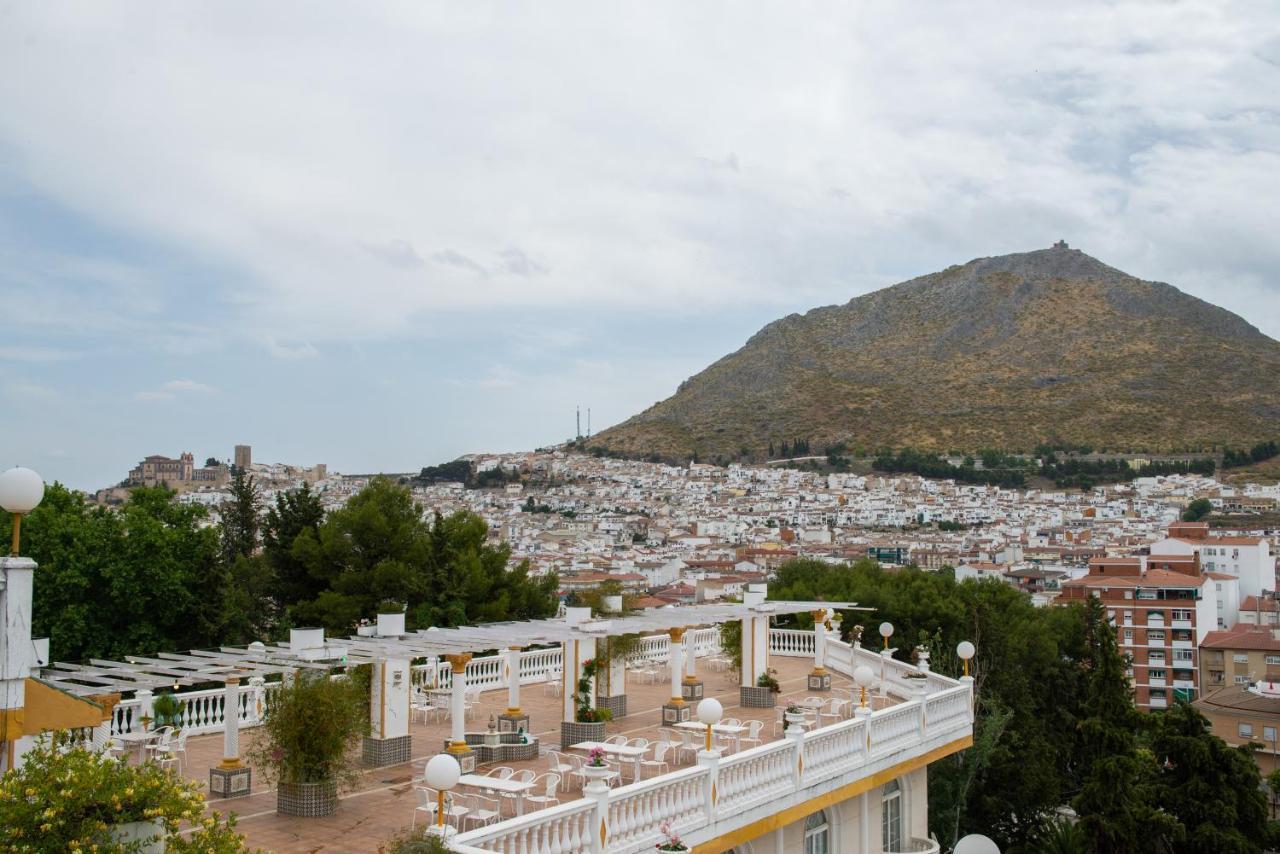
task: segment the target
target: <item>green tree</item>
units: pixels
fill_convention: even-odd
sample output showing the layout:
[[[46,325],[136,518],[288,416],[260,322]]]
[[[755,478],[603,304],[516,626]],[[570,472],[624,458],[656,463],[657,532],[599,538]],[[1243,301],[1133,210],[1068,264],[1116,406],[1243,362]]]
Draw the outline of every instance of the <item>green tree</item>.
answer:
[[[1182,520],[1190,522],[1200,521],[1210,514],[1212,510],[1212,505],[1208,498],[1200,498],[1194,500],[1188,504],[1182,515]]]
[[[1162,809],[1176,817],[1182,825],[1174,843],[1177,851],[1191,854],[1251,854],[1262,851],[1270,842],[1266,798],[1262,790],[1259,770],[1248,748],[1232,748],[1208,730],[1209,722],[1187,702],[1178,702],[1171,710],[1153,717],[1150,745],[1160,771],[1156,788],[1156,800]]]
[[[220,557],[218,532],[205,524],[207,511],[198,505],[177,503],[165,488],[138,488],[120,510],[111,510],[91,504],[84,495],[55,483],[48,488],[42,504],[23,520],[23,552],[41,564],[33,582],[33,634],[50,637],[53,658],[74,661],[90,657],[117,658],[127,654],[185,649],[220,643],[228,576]],[[10,517],[0,513],[0,527],[9,529]]]
[[[219,509],[223,560],[229,565],[235,562],[238,557],[251,557],[257,551],[260,522],[258,503],[260,492],[253,477],[237,467],[233,467],[230,485],[231,498],[221,504]]]
[[[262,529],[263,553],[272,573],[271,594],[280,608],[286,608],[298,602],[313,599],[326,588],[324,580],[311,574],[306,556],[308,552],[305,547],[295,554],[295,547],[300,536],[309,531],[313,539],[324,519],[324,510],[319,497],[305,484],[297,489],[277,494],[275,505],[268,510]]]
[[[1157,766],[1150,752],[1139,750],[1137,734],[1140,723],[1125,670],[1126,662],[1117,645],[1114,631],[1099,600],[1091,595],[1086,606],[1086,622],[1089,638],[1088,677],[1082,718],[1078,728],[1082,786],[1071,804],[1080,818],[1080,829],[1088,838],[1093,850],[1102,854],[1166,851],[1170,842],[1183,832],[1177,819],[1155,806]]]

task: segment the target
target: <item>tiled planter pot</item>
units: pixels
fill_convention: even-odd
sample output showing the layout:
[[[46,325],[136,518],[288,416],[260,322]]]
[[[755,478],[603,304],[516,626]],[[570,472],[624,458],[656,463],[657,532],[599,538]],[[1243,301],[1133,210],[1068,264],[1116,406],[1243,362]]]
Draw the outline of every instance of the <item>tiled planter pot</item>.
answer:
[[[768,687],[750,686],[741,686],[740,691],[740,705],[749,708],[773,708],[776,704],[777,693]]]
[[[605,722],[561,722],[561,748],[566,750],[574,744],[586,741],[601,741],[605,738],[606,728]]]
[[[164,823],[159,819],[144,821],[138,821],[120,824],[111,827],[108,833],[110,840],[129,850],[134,850],[126,848],[132,843],[141,843],[136,850],[144,854],[164,854],[166,848]]]
[[[331,780],[317,783],[280,783],[277,790],[277,813],[299,817],[318,817],[331,815],[336,811],[338,802],[336,781]]]

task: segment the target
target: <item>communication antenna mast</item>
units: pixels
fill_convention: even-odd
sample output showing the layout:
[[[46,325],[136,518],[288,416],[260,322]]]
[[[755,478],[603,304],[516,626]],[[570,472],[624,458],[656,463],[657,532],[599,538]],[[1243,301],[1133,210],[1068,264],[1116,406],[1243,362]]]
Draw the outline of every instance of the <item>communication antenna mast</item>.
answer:
[[[590,438],[592,433],[591,428],[591,410],[589,406],[588,410],[587,429],[586,437]]]
[[[581,427],[581,418],[580,407],[577,407],[575,411],[575,418],[576,422],[575,433],[575,439],[578,439],[582,438]]]

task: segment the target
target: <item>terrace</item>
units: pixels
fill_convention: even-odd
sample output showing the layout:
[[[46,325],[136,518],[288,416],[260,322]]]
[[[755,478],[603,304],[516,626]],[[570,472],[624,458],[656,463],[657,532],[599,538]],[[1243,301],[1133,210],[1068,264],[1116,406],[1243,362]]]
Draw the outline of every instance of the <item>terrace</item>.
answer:
[[[755,826],[773,814],[830,797],[849,797],[886,773],[900,774],[968,745],[972,731],[972,685],[929,673],[817,633],[770,628],[768,611],[751,614],[736,606],[732,616],[745,616],[743,672],[719,662],[719,630],[714,627],[671,633],[646,635],[625,666],[626,712],[606,724],[607,735],[658,740],[673,734],[661,724],[674,689],[695,673],[708,695],[723,703],[725,718],[762,722],[759,745],[738,750],[726,739],[717,751],[667,755],[668,767],[648,769],[635,781],[626,762],[622,785],[601,794],[561,785],[558,804],[517,815],[514,801],[502,801],[502,820],[458,834],[454,844],[469,849],[506,852],[635,851],[653,848],[661,821],[668,820],[699,850],[716,850],[714,840]],[[467,687],[479,691],[472,709],[454,720],[444,711],[416,717],[407,724],[408,759],[367,770],[333,816],[295,819],[277,814],[274,790],[256,778],[247,797],[211,801],[209,809],[235,811],[251,844],[275,851],[377,851],[379,844],[414,821],[425,761],[467,734],[483,733],[505,713],[518,706],[541,750],[537,759],[499,763],[516,770],[548,771],[549,749],[560,749],[561,723],[572,710],[554,676],[584,652],[563,640],[561,644],[479,657],[451,654],[451,663],[431,657],[411,669],[411,682],[454,690],[454,709]],[[204,783],[226,752],[224,709],[236,708],[235,728],[253,726],[276,684],[259,677],[229,692],[220,689],[182,692],[184,725],[191,734],[181,772]],[[875,675],[866,710],[854,712],[853,701],[812,720],[804,729],[781,727],[782,699],[776,708],[743,708],[740,685],[754,682],[748,672],[776,671],[782,698],[822,697],[856,701],[858,690],[851,678],[860,664]],[[483,642],[461,630],[402,635],[387,644],[365,637],[340,642],[354,659],[384,660],[400,646],[427,637],[474,646]],[[112,735],[133,731],[146,703],[144,689],[116,706],[109,725]],[[824,664],[832,682],[828,692],[808,689],[816,664]],[[705,618],[695,607],[662,617],[670,623]],[[937,850],[931,843],[916,840],[910,850]],[[481,764],[475,772],[482,775],[498,763]],[[453,665],[459,665],[465,678],[454,679]],[[418,825],[431,820],[419,811]],[[486,636],[489,649],[502,648]]]

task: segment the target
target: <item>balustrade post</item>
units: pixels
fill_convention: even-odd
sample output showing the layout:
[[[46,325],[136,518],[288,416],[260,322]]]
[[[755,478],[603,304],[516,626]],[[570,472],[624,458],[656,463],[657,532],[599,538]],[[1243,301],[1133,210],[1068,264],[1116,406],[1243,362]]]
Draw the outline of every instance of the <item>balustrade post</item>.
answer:
[[[120,694],[106,694],[93,696],[86,698],[99,705],[103,713],[103,719],[98,725],[94,727],[91,736],[91,743],[95,751],[101,751],[112,737],[111,731],[114,718],[115,708],[121,699]]]
[[[255,725],[261,723],[265,713],[265,679],[261,676],[254,676],[249,679],[250,694],[248,698],[247,711],[247,722]]]
[[[463,773],[471,773],[475,768],[476,758],[465,737],[465,697],[467,681],[466,668],[472,657],[471,652],[445,655],[451,667],[451,738],[446,745],[446,752],[453,756],[461,768]]]
[[[608,849],[609,830],[608,825],[608,812],[610,793],[609,785],[602,779],[594,778],[583,787],[583,797],[594,802],[594,819],[590,836],[590,851],[594,854],[604,854]]]
[[[209,792],[216,796],[226,798],[249,796],[251,788],[251,768],[241,763],[239,747],[239,704],[240,676],[230,674],[225,680],[223,701],[224,746],[222,763],[209,770]]]
[[[961,677],[959,681],[966,686],[968,691],[967,700],[967,707],[969,715],[969,722],[974,724],[975,718],[975,682],[972,676],[966,675]]]
[[[697,754],[697,762],[699,766],[709,770],[704,788],[705,806],[708,824],[713,824],[716,819],[716,808],[718,800],[718,783],[720,759],[720,750],[700,750]]]
[[[154,709],[153,704],[154,696],[152,690],[147,688],[141,688],[135,692],[135,697],[138,701],[138,712],[137,719],[142,730],[148,729],[154,720]]]
[[[805,732],[800,726],[790,726],[784,732],[784,737],[790,740],[794,749],[793,764],[793,784],[797,792],[802,788],[803,765],[803,749],[805,737]]]

